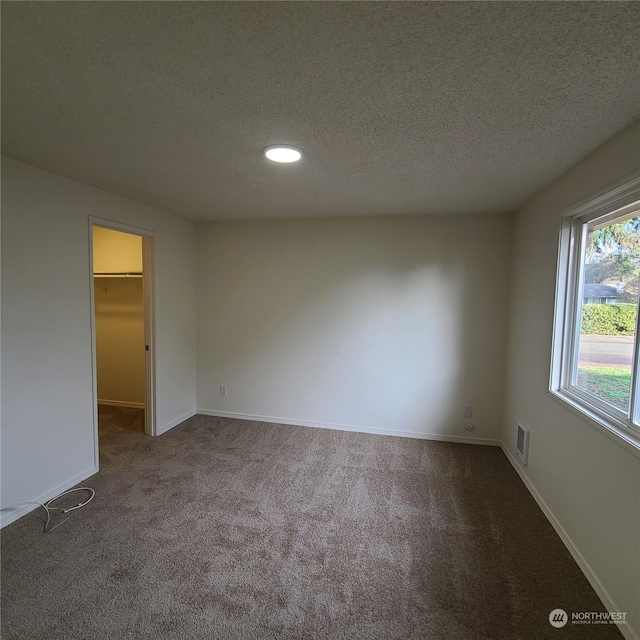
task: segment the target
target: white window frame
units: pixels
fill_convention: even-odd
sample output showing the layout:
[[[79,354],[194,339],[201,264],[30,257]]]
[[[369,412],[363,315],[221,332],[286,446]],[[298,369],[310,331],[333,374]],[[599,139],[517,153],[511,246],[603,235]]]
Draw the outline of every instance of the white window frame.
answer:
[[[640,311],[637,319],[635,351],[633,360],[630,407],[627,413],[597,398],[573,384],[573,363],[577,353],[580,335],[583,282],[582,256],[584,255],[588,224],[597,219],[604,223],[640,210],[640,170],[601,192],[575,205],[563,213],[560,233],[549,394],[617,443],[640,458],[640,329]]]

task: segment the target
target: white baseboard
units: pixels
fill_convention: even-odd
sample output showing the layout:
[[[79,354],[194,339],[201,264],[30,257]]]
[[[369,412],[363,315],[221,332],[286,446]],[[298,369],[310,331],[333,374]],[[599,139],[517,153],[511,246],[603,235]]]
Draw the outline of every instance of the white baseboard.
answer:
[[[500,445],[504,453],[541,509],[568,550],[602,602],[606,610],[612,612],[619,612],[620,610],[589,564],[555,515],[546,503],[527,475],[523,467],[505,444],[501,441]],[[627,624],[615,625],[627,640],[640,640],[634,630]]]
[[[189,418],[192,417],[198,413],[197,410],[194,409],[177,418],[162,426],[157,428],[156,435],[157,436],[161,435],[183,422]]]
[[[499,440],[436,434],[427,434],[420,432],[395,430],[355,425],[315,422],[277,417],[198,409],[197,414],[205,415],[271,423],[346,431],[392,436],[441,441],[471,444],[497,446],[501,445]]]
[[[110,400],[98,399],[97,403],[100,405],[114,406],[119,407],[138,408],[145,409],[145,403],[128,402],[124,401]]]
[[[13,508],[0,512],[0,529],[8,525],[34,510],[40,508],[36,503],[43,503],[55,497],[98,472],[98,466],[93,466],[59,485],[35,498],[28,503],[18,503],[15,509]]]

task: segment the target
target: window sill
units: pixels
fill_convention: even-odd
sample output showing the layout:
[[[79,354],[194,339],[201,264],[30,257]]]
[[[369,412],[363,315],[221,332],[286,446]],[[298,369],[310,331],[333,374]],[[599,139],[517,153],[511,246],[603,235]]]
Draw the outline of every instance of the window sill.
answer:
[[[640,437],[616,425],[611,421],[607,420],[594,410],[586,406],[564,390],[549,390],[548,395],[582,419],[588,424],[600,432],[614,442],[638,458],[640,458]]]

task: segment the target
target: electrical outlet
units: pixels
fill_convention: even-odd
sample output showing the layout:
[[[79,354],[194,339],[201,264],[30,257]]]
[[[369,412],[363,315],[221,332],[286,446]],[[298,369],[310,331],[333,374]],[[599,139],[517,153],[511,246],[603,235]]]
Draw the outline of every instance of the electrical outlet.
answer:
[[[471,418],[473,414],[473,406],[471,405],[466,405],[464,408],[464,418]]]
[[[223,396],[227,396],[228,394],[228,392],[227,385],[220,385],[220,395]]]
[[[475,429],[475,425],[473,423],[467,422],[465,425],[465,429],[469,431],[473,431]]]

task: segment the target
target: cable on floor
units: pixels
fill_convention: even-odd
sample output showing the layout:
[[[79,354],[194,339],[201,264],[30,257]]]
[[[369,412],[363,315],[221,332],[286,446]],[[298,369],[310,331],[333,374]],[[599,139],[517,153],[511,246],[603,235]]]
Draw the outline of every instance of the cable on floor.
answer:
[[[70,513],[87,505],[95,497],[95,490],[88,487],[83,487],[68,490],[58,495],[43,503],[28,501],[15,503],[7,506],[0,509],[2,511],[27,504],[35,504],[43,508],[48,516],[44,528],[44,533],[51,532],[66,522],[70,517],[70,515],[54,526],[50,528],[51,516],[51,511],[59,511],[65,514]],[[84,502],[80,502],[74,506],[70,507],[60,507],[50,506],[51,503],[69,494],[82,491],[89,492],[89,497]]]

